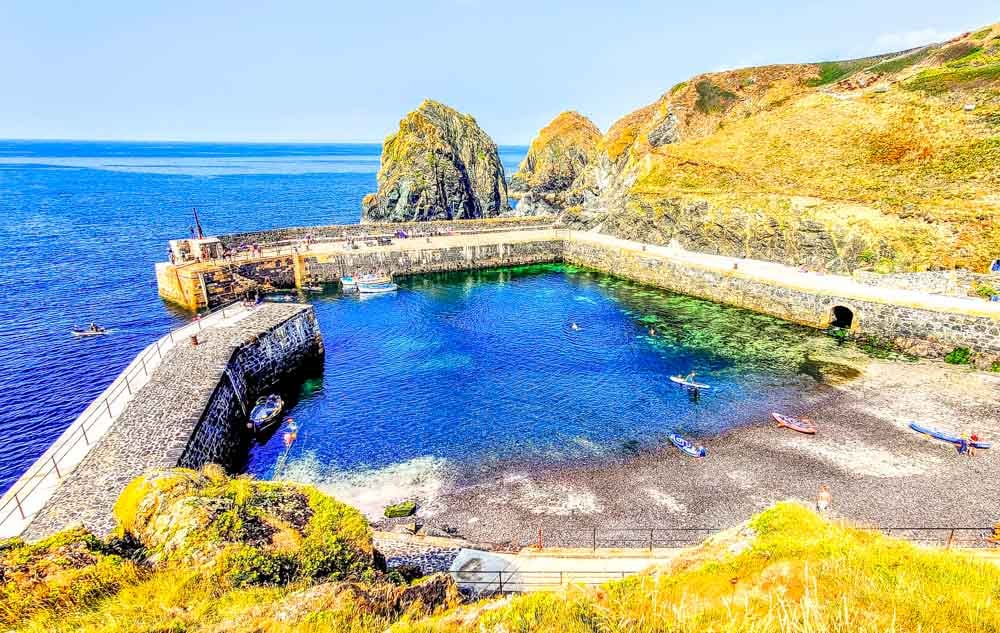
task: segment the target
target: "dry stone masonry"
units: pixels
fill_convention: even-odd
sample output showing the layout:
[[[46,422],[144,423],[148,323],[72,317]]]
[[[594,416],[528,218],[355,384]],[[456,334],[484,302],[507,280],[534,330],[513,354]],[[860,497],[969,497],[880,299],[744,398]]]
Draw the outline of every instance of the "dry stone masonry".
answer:
[[[296,373],[307,369],[323,355],[323,344],[312,306],[293,304],[265,304],[204,331],[197,346],[182,343],[169,352],[151,378],[73,472],[67,475],[43,509],[33,518],[23,536],[29,539],[41,538],[74,523],[81,523],[101,534],[113,528],[112,507],[122,489],[131,479],[152,469],[180,466],[197,468],[209,462],[231,466],[242,458],[251,438],[245,425],[248,412],[256,398]]]

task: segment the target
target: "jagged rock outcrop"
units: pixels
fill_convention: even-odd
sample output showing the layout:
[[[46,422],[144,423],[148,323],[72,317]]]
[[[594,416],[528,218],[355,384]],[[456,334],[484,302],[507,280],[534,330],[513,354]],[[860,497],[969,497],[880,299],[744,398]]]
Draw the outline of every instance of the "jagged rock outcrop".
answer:
[[[588,119],[575,111],[568,111],[560,114],[541,130],[531,143],[527,154],[516,173],[512,176],[510,186],[511,196],[518,199],[517,212],[522,215],[557,214],[569,206],[582,204],[584,193],[570,190],[580,175],[596,155],[601,138],[601,131]]]
[[[856,60],[746,68],[698,75],[673,87],[654,102],[622,117],[610,127],[584,168],[559,196],[542,197],[565,225],[653,243],[675,242],[698,251],[755,257],[834,271],[873,269],[880,272],[965,268],[981,272],[1000,252],[1000,170],[996,169],[1000,156],[1000,27],[1000,23],[933,45]]]
[[[433,100],[427,100],[401,120],[398,131],[386,138],[383,145],[377,192],[367,195],[362,202],[362,221],[415,221],[488,218],[510,213],[505,176],[496,145],[471,117]]]

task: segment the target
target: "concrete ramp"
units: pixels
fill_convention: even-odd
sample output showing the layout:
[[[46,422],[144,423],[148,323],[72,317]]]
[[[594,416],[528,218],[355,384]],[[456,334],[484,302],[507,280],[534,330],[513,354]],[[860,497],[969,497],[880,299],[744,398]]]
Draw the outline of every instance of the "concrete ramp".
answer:
[[[527,550],[516,554],[501,553],[472,549],[461,549],[451,566],[450,572],[462,591],[474,595],[488,595],[502,593],[522,593],[538,591],[553,591],[568,585],[580,585],[595,586],[641,572],[652,566],[670,563],[683,549],[659,549],[652,554],[638,555],[634,552],[602,552],[563,550],[552,552]]]

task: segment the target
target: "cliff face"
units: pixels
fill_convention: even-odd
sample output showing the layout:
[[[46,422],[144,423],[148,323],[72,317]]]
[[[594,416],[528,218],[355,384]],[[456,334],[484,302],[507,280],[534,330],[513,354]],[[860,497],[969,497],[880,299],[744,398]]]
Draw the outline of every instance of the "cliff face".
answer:
[[[362,221],[412,221],[486,218],[509,213],[506,182],[496,145],[471,117],[435,101],[427,100],[400,121],[399,130],[385,139],[378,177],[378,191],[365,197],[362,203]]]
[[[511,179],[510,187],[511,197],[518,198],[517,212],[523,215],[533,215],[557,212],[569,206],[582,204],[582,195],[569,191],[573,184],[596,155],[601,138],[601,132],[590,120],[576,112],[568,111],[560,114],[541,130],[530,146],[528,153]]]
[[[653,103],[623,117],[601,139],[596,154],[565,190],[573,194],[554,205],[566,224],[656,243],[676,242],[685,247],[706,252],[749,256],[844,271],[868,267],[884,272],[964,267],[979,271],[1000,253],[1000,64],[1000,25],[990,26],[938,45],[851,61],[752,68],[700,75],[673,87]]]

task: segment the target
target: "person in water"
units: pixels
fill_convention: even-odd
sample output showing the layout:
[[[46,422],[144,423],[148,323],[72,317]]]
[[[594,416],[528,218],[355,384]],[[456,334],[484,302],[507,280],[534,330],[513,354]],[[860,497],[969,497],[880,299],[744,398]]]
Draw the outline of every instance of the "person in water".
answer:
[[[579,325],[575,322],[575,321],[571,323],[571,329],[575,331],[580,329]]]
[[[89,328],[90,332],[97,332],[101,330],[94,322],[91,322]]]
[[[696,376],[696,372],[695,371],[692,371],[684,377],[687,382],[694,382]]]

